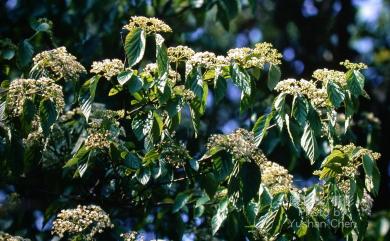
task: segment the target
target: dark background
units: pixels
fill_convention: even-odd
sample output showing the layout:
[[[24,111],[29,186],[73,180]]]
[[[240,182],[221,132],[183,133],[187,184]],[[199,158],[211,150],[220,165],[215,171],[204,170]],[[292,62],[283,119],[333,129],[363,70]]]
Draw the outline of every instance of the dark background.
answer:
[[[371,100],[362,100],[360,116],[356,117],[352,138],[356,144],[368,147],[381,153],[382,157],[378,164],[382,174],[381,190],[375,201],[374,212],[390,209],[389,195],[390,181],[390,149],[388,145],[390,108],[389,101],[390,65],[390,1],[382,0],[304,0],[284,1],[259,0],[241,1],[238,5],[235,0],[222,1],[182,0],[135,0],[131,1],[119,0],[114,1],[98,0],[75,1],[33,0],[0,0],[0,39],[9,38],[16,45],[35,34],[31,26],[38,18],[47,18],[53,22],[52,32],[35,35],[30,41],[34,48],[34,53],[59,46],[66,46],[71,53],[78,57],[82,64],[88,69],[93,60],[108,58],[124,58],[122,49],[120,29],[133,15],[155,16],[167,22],[175,32],[166,36],[168,46],[181,44],[190,46],[199,51],[212,51],[218,54],[225,54],[229,48],[251,46],[258,42],[265,41],[272,43],[284,56],[282,67],[282,78],[304,78],[309,79],[313,71],[318,68],[340,69],[339,62],[347,59],[364,62],[370,67],[365,72],[367,79],[366,86]],[[241,126],[249,127],[250,116],[240,116],[237,111],[240,94],[235,87],[229,85],[229,92],[225,101],[219,106],[213,106],[212,101],[205,120],[208,125],[208,133],[219,132],[227,133]],[[11,79],[26,72],[26,68],[15,60],[0,59],[1,68],[0,81]],[[298,185],[306,185],[312,181],[311,172],[306,165],[296,161],[284,160],[285,165],[299,177],[296,181]],[[371,112],[380,120],[380,126],[364,117]],[[16,66],[13,70],[8,70],[9,66]],[[273,157],[278,158],[278,154],[272,153]],[[208,136],[201,136],[204,142]]]

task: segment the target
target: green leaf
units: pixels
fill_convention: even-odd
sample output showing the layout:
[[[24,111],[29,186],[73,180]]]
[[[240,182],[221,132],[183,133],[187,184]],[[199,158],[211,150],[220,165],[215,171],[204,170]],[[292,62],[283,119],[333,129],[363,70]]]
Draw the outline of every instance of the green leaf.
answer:
[[[346,75],[347,81],[347,85],[353,96],[359,96],[363,93],[364,89],[364,76],[357,70],[349,70]]]
[[[327,91],[328,97],[333,106],[337,108],[341,106],[339,105],[344,101],[345,97],[345,95],[341,87],[337,84],[332,81],[328,81],[327,86]]]
[[[255,124],[252,130],[254,132],[255,140],[256,145],[259,146],[266,135],[267,133],[267,129],[269,128],[270,124],[271,121],[274,116],[274,112],[271,112],[269,113],[259,117]]]
[[[81,106],[82,113],[83,113],[87,121],[88,121],[91,112],[92,106],[95,96],[98,83],[101,76],[98,75],[94,76],[85,82],[81,88],[79,99]]]
[[[206,192],[209,197],[212,198],[215,194],[217,190],[218,186],[218,182],[215,177],[214,174],[210,173],[206,173],[200,177],[201,186]]]
[[[316,202],[317,196],[317,190],[315,186],[310,190],[311,191],[307,193],[304,198],[304,205],[308,214],[310,214],[314,207]]]
[[[56,107],[54,103],[47,99],[45,99],[41,101],[39,107],[39,113],[42,130],[45,136],[48,136],[50,132],[50,127],[53,125],[57,118],[58,113],[57,115]]]
[[[128,83],[127,81],[127,85],[126,85],[129,92],[129,93],[134,94],[140,90],[141,90],[144,84],[143,80],[139,77],[135,75],[133,75],[130,80]]]
[[[128,153],[124,161],[125,166],[126,166],[132,169],[138,169],[140,168],[142,164],[142,160],[135,154],[137,153]]]
[[[197,99],[202,99],[203,93],[203,80],[200,68],[198,67],[192,70],[186,80],[185,87],[188,89],[192,90],[197,97],[199,98]]]
[[[151,131],[153,141],[155,142],[160,139],[160,137],[162,133],[163,127],[163,123],[161,118],[159,114],[155,111],[153,111],[153,123]]]
[[[34,53],[34,49],[28,39],[24,39],[18,46],[18,60],[17,58],[18,63],[22,68],[25,67],[30,64]]]
[[[363,166],[365,173],[365,185],[368,191],[376,195],[378,194],[380,185],[380,173],[375,161],[370,155],[367,154],[363,156]]]
[[[222,182],[223,181],[230,175],[233,169],[233,162],[231,154],[224,150],[222,150],[214,155],[212,159],[212,163],[215,170],[215,175],[218,181]]]
[[[312,165],[315,161],[318,156],[318,147],[314,132],[309,122],[307,122],[305,126],[303,134],[301,138],[301,146],[305,152],[308,158],[310,159]]]
[[[66,168],[71,167],[77,164],[83,162],[81,161],[85,160],[88,155],[90,151],[90,149],[88,149],[84,146],[83,145],[71,159],[67,161],[65,165],[62,167]]]
[[[122,71],[122,72],[118,74],[117,79],[119,84],[122,85],[123,85],[129,81],[133,75],[133,72],[129,70],[125,70],[127,71]]]
[[[146,185],[149,181],[151,176],[151,171],[149,167],[145,167],[140,169],[136,172],[136,178],[142,185]]]
[[[219,203],[218,208],[216,213],[212,218],[211,222],[212,230],[212,234],[215,235],[220,228],[222,224],[225,220],[227,218],[228,212],[228,199],[224,199]]]
[[[135,65],[140,62],[144,55],[145,49],[146,38],[146,34],[145,31],[139,28],[135,28],[126,35],[124,46],[125,52],[128,64],[131,67]]]
[[[231,75],[233,83],[239,87],[244,93],[246,95],[251,95],[252,90],[251,89],[251,80],[249,75],[246,71],[246,70],[242,68],[237,64],[235,62],[231,68]]]
[[[158,69],[159,83],[163,82],[164,84],[160,84],[158,85],[161,92],[165,92],[164,91],[166,80],[168,77],[169,62],[167,52],[167,50],[164,44],[164,39],[160,34],[156,34],[155,36],[156,46],[156,56]]]
[[[276,65],[270,64],[269,70],[268,73],[268,78],[267,85],[269,89],[269,90],[273,90],[279,81],[281,77],[281,73],[280,68]]]
[[[297,237],[300,238],[304,237],[306,234],[308,229],[308,225],[304,223],[301,223],[297,231],[296,232]]]
[[[215,82],[214,89],[215,102],[218,103],[222,100],[225,95],[227,88],[227,84],[225,78],[221,77],[223,76],[218,75],[216,78]]]
[[[295,95],[293,100],[292,107],[292,115],[296,121],[297,121],[300,126],[304,127],[307,118],[308,112],[308,105],[307,101],[304,97],[297,95]]]
[[[337,175],[338,174],[342,173],[342,167],[347,165],[348,161],[348,158],[341,150],[335,149],[326,158],[323,162],[321,166],[322,170],[321,171],[320,178],[323,179],[329,177],[333,177]]]
[[[116,95],[122,91],[123,89],[124,88],[120,85],[118,85],[114,86],[114,87],[110,89],[108,96],[112,96]]]
[[[21,116],[20,119],[23,131],[23,132],[28,133],[31,131],[31,127],[36,111],[35,105],[34,104],[32,100],[26,98],[23,104],[23,111]]]
[[[176,197],[172,208],[172,213],[176,213],[177,212],[185,206],[190,199],[191,198],[191,194],[185,193],[186,192],[181,192],[183,193],[179,193]]]
[[[1,53],[2,58],[4,58],[6,60],[11,60],[15,55],[15,50],[11,49],[4,49],[6,50],[2,50]]]
[[[258,195],[260,185],[261,181],[261,174],[260,169],[258,165],[252,162],[245,162],[241,164],[240,172],[240,176],[242,184],[242,192],[244,204],[246,204],[253,198]]]
[[[138,140],[142,140],[145,136],[149,134],[152,128],[154,119],[153,116],[153,112],[150,112],[146,115],[136,115],[132,121],[132,129],[134,133]]]

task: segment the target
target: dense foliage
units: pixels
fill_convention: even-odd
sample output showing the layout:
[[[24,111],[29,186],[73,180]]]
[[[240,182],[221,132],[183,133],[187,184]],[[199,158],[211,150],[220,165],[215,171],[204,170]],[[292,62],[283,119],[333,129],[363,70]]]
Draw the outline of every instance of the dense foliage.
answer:
[[[34,57],[29,75],[2,82],[1,97],[1,174],[8,184],[13,184],[22,197],[32,195],[28,191],[32,175],[42,175],[44,182],[55,182],[55,185],[41,184],[44,192],[60,194],[48,200],[45,216],[47,220],[55,218],[51,234],[71,240],[106,240],[115,239],[134,240],[137,235],[133,231],[153,232],[157,238],[181,239],[183,235],[194,235],[196,240],[290,240],[294,239],[327,240],[341,236],[348,240],[363,240],[374,197],[379,191],[380,174],[376,164],[380,154],[351,143],[347,134],[353,116],[358,112],[359,98],[369,98],[364,88],[365,78],[361,71],[367,66],[344,61],[340,70],[319,69],[314,72],[311,80],[281,79],[281,54],[268,43],[258,43],[252,48],[236,48],[230,50],[223,56],[208,52],[197,52],[186,46],[166,47],[164,37],[173,31],[167,24],[156,18],[132,17],[121,33],[126,58],[124,62],[119,59],[108,59],[94,62],[88,72],[64,46],[42,52]],[[217,103],[223,100],[230,82],[241,90],[240,114],[251,116],[251,130],[239,129],[227,135],[208,133],[206,124],[202,118],[207,112],[211,97]],[[285,167],[267,157],[268,150],[277,144],[271,140],[278,134],[301,161],[309,161],[320,182],[305,188],[294,185],[294,178]],[[266,96],[267,113],[253,113],[261,96]],[[207,143],[200,143],[203,147],[191,146],[200,135],[209,137]],[[36,25],[37,32],[50,30],[50,26],[46,21]],[[153,62],[143,61],[145,54],[155,56]],[[16,193],[10,201],[9,206],[17,202],[18,198]],[[282,157],[289,162],[289,154]]]

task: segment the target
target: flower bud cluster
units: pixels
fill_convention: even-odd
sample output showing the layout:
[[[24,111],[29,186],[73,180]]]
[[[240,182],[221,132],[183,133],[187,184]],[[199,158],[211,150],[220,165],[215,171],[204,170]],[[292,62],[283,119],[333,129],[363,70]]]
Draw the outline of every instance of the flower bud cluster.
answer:
[[[329,70],[325,68],[323,69],[318,69],[314,71],[312,77],[315,79],[320,81],[324,83],[324,87],[329,81],[333,81],[337,83],[341,86],[346,86],[347,84],[346,76],[344,72],[333,70]]]
[[[141,237],[137,238],[138,234],[138,232],[134,231],[132,231],[127,233],[123,233],[119,236],[122,237],[124,241],[142,241],[144,240],[143,237]]]
[[[276,194],[282,192],[287,192],[291,190],[293,186],[293,176],[289,174],[287,169],[280,165],[274,162],[268,161],[264,161],[260,166],[262,183],[270,190],[271,194]]]
[[[38,96],[43,99],[49,99],[55,103],[57,112],[62,112],[64,105],[64,99],[61,86],[56,84],[52,79],[46,78],[44,77],[37,80],[33,79],[18,79],[11,81],[7,96],[7,113],[11,116],[16,117],[20,116],[23,112],[23,108],[24,104],[27,100],[32,101]]]
[[[211,136],[208,141],[207,146],[209,150],[214,147],[219,147],[225,150],[232,155],[235,160],[239,160],[243,159],[248,161],[254,159],[258,160],[258,162],[262,162],[266,159],[261,152],[260,153],[255,144],[254,138],[254,134],[244,129],[237,129],[236,131],[230,134],[226,135],[216,134]]]
[[[61,238],[67,234],[71,236],[83,235],[86,240],[93,240],[93,237],[98,233],[102,233],[105,228],[112,228],[113,226],[109,217],[107,213],[100,207],[95,205],[90,205],[86,206],[78,205],[76,209],[71,209],[61,210],[57,217],[53,223],[52,234],[56,234]]]
[[[173,47],[169,47],[167,50],[168,57],[170,62],[172,62],[176,63],[182,61],[186,61],[190,59],[195,53],[192,49],[186,46],[178,45],[180,46]]]
[[[128,24],[123,27],[123,28],[128,30],[129,31],[139,28],[145,31],[147,34],[158,33],[172,32],[172,29],[164,22],[154,17],[150,18],[145,17],[141,16],[134,16],[133,18],[132,16]]]
[[[0,231],[0,241],[30,241],[30,239],[26,239],[19,236],[13,236],[7,233]]]
[[[304,95],[317,107],[326,107],[329,105],[327,92],[325,88],[317,88],[315,84],[311,81],[308,81],[303,79],[299,80],[293,79],[287,79],[281,81],[276,85],[275,90],[279,92],[288,94],[293,95]]]
[[[100,132],[93,130],[95,131],[92,131],[85,141],[85,145],[87,149],[108,149],[110,146],[110,142],[111,134],[110,132],[106,130]]]
[[[85,68],[77,61],[76,57],[69,53],[67,51],[65,47],[60,47],[55,49],[47,51],[44,51],[38,54],[33,58],[34,66],[31,71],[31,76],[40,76],[49,77],[55,80],[58,80],[63,78],[66,80],[77,80],[81,74],[86,72]]]
[[[151,64],[147,64],[143,70],[143,74],[144,73],[149,76],[153,77],[157,77],[158,72],[158,68],[157,64],[153,63],[149,63]],[[169,67],[168,76],[168,82],[172,87],[176,82],[176,80],[180,80],[180,74],[172,69],[173,68]]]
[[[168,137],[163,140],[157,145],[157,149],[159,150],[160,155],[160,159],[176,167],[179,167],[183,165],[192,158],[190,156],[188,151],[185,146],[184,143],[178,143],[173,139],[170,137]]]
[[[124,70],[124,65],[121,60],[117,59],[105,59],[101,61],[94,61],[91,67],[91,68],[90,72],[96,74],[101,74],[108,80],[117,75],[122,71]]]
[[[266,63],[270,63],[276,65],[281,64],[281,60],[282,56],[277,50],[273,48],[272,44],[264,42],[265,43],[260,43],[256,44],[254,49],[248,48],[246,47],[242,48],[238,48],[232,49],[228,51],[228,58],[239,64],[241,66],[245,68],[249,68],[256,67],[262,69]]]
[[[367,67],[367,65],[363,63],[355,63],[348,61],[350,60],[346,60],[342,62],[340,62],[340,65],[344,66],[346,69],[351,70],[359,70],[366,69]]]

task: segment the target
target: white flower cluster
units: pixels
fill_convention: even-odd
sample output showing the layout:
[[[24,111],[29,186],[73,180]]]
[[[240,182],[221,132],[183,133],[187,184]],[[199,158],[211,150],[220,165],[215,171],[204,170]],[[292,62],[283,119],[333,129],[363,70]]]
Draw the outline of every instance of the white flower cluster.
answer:
[[[191,158],[188,151],[185,146],[184,143],[178,143],[171,138],[167,137],[162,141],[158,144],[157,148],[159,151],[160,155],[160,159],[165,161],[165,162],[170,164],[175,167],[179,167],[183,166],[186,162],[190,160]]]
[[[143,30],[148,34],[157,33],[172,32],[172,29],[164,22],[154,17],[150,18],[145,17],[141,16],[134,16],[133,18],[132,16],[128,24],[123,27],[123,28],[128,30],[129,31],[139,28]]]
[[[91,67],[91,68],[90,72],[96,74],[101,74],[108,80],[117,75],[122,71],[124,70],[124,65],[121,60],[117,59],[105,59],[101,61],[94,61]]]
[[[13,236],[7,233],[0,231],[0,241],[30,241],[30,239],[26,239],[19,236]]]
[[[195,53],[192,49],[186,46],[178,45],[180,46],[173,47],[169,47],[167,50],[168,57],[170,62],[175,62],[186,61],[190,59]]]
[[[90,133],[85,141],[85,147],[88,149],[108,149],[110,146],[110,140],[111,134],[110,132],[106,130],[103,132],[99,132],[94,130]]]
[[[363,63],[355,63],[348,61],[350,60],[346,60],[342,62],[339,63],[347,69],[350,70],[359,70],[366,69],[367,67],[367,65]]]
[[[268,161],[264,161],[266,162],[261,163],[260,167],[261,171],[261,179],[263,184],[270,190],[271,194],[274,194],[282,192],[287,192],[291,190],[293,186],[293,180],[292,182],[293,176],[289,174],[288,170],[282,166],[274,162]]]
[[[238,48],[232,49],[228,51],[228,58],[232,60],[240,65],[245,68],[249,68],[256,67],[262,69],[266,63],[270,63],[276,65],[281,64],[281,60],[282,56],[277,50],[273,48],[272,44],[264,42],[265,43],[259,43],[254,46],[256,47],[252,49],[246,47],[242,48]]]
[[[220,55],[218,56],[211,52],[206,51],[204,52],[198,52],[193,55],[189,60],[189,64],[192,66],[198,66],[203,67],[207,69],[212,69],[220,67],[228,66],[230,63],[230,59]]]
[[[144,240],[143,237],[141,237],[137,239],[138,233],[139,232],[133,231],[127,233],[123,233],[119,236],[122,237],[124,241],[142,241]]]
[[[341,86],[346,86],[347,84],[346,76],[344,72],[340,71],[333,70],[329,70],[325,68],[323,69],[319,69],[314,71],[312,76],[313,78],[322,82],[323,82],[324,86],[330,81],[333,81],[337,83]]]
[[[95,205],[91,205],[85,206],[80,205],[73,209],[61,210],[56,219],[53,223],[52,234],[58,235],[61,238],[67,234],[73,236],[81,235],[87,240],[93,240],[93,238],[97,233],[101,233],[106,228],[112,228],[113,226],[109,217],[107,213],[100,207]]]
[[[308,81],[303,79],[299,80],[293,79],[287,79],[279,82],[278,83],[275,88],[276,91],[292,95],[304,95],[317,107],[325,107],[329,106],[328,97],[327,92],[325,88],[317,88],[315,84],[311,81]]]
[[[260,163],[266,160],[265,156],[258,150],[255,144],[253,133],[250,132],[244,129],[237,129],[236,131],[230,134],[226,135],[217,134],[210,137],[207,144],[207,149],[211,149],[214,147],[219,147],[225,150],[231,154],[235,160],[243,159],[248,161],[253,159],[256,163]]]
[[[153,63],[148,63],[144,68],[142,74],[148,78],[149,77],[154,78],[152,77],[157,77],[158,72],[158,68],[157,64]],[[175,71],[170,67],[169,68],[168,74],[168,78],[167,82],[171,87],[175,85],[177,80],[180,80],[181,77],[179,73]]]
[[[7,96],[7,113],[11,116],[16,117],[20,116],[23,112],[23,108],[24,104],[27,100],[32,101],[38,97],[42,99],[48,99],[54,102],[58,113],[62,112],[64,105],[64,99],[62,90],[61,86],[57,84],[51,79],[43,77],[37,80],[33,79],[18,79],[11,81]]]
[[[58,80],[63,78],[66,80],[77,80],[81,74],[86,72],[85,68],[77,61],[76,57],[69,53],[67,51],[65,47],[60,47],[55,49],[47,51],[44,51],[36,55],[33,59],[34,65],[30,73],[32,76],[37,77],[43,76],[44,77],[49,77],[55,80]]]

